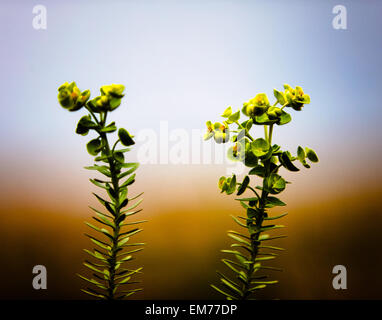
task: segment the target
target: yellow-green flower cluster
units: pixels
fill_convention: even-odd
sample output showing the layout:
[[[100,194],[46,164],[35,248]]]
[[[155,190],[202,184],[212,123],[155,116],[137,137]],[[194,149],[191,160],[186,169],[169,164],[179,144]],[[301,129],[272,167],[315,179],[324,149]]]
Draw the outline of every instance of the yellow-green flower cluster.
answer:
[[[237,183],[236,182],[236,176],[234,175],[231,177],[229,177],[227,178],[223,176],[219,179],[218,186],[222,193],[225,192],[228,194],[233,194],[231,193],[235,192]]]
[[[229,133],[229,129],[227,124],[222,124],[218,122],[214,123],[213,125],[211,121],[206,122],[207,128],[207,132],[204,137],[204,140],[208,140],[213,137],[216,143],[220,144],[221,143],[225,143],[229,141],[229,137],[230,137]]]
[[[124,96],[123,92],[126,88],[122,85],[118,84],[113,84],[107,85],[101,87],[100,91],[102,95],[95,98],[89,102],[89,106],[91,107],[92,111],[96,112],[111,111],[117,108],[121,104],[121,100]]]
[[[304,104],[309,104],[310,102],[310,96],[304,93],[301,87],[298,86],[294,89],[287,84],[284,85],[285,90],[284,95],[287,103],[287,107],[292,107],[294,110],[299,111],[301,110]]]
[[[270,105],[269,102],[267,95],[264,93],[259,93],[253,98],[243,104],[242,112],[247,116],[253,118],[256,116],[260,116],[264,113],[266,112]]]
[[[59,87],[58,101],[62,107],[70,111],[76,111],[82,108],[86,103],[90,96],[90,91],[88,90],[81,92],[74,82],[70,83],[66,82]]]

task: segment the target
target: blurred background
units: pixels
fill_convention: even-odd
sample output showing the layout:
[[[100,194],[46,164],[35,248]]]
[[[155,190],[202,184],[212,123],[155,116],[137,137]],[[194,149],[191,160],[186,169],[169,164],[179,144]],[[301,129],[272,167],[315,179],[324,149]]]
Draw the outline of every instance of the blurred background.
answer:
[[[305,106],[303,112],[292,112],[292,124],[275,129],[273,141],[294,152],[298,145],[314,148],[320,157],[320,163],[297,173],[284,173],[291,183],[281,197],[290,215],[282,219],[288,237],[274,243],[287,249],[271,264],[285,269],[273,276],[281,282],[258,293],[261,299],[381,299],[382,274],[381,233],[381,173],[379,166],[381,151],[381,27],[382,2],[376,1],[340,1],[347,8],[347,30],[337,30],[332,27],[334,1],[148,1],[3,1],[0,5],[0,35],[2,46],[0,53],[0,82],[2,89],[0,139],[1,146],[0,171],[0,249],[0,299],[87,299],[80,291],[84,283],[74,274],[85,271],[83,248],[90,248],[92,243],[82,234],[88,230],[83,221],[90,221],[92,213],[87,205],[97,205],[91,193],[97,190],[88,180],[94,174],[82,168],[93,163],[84,146],[89,139],[75,134],[75,126],[83,111],[70,113],[60,107],[57,101],[57,88],[65,81],[75,81],[81,90],[90,89],[95,97],[101,85],[115,83],[126,84],[126,96],[122,104],[110,117],[137,136],[142,129],[152,129],[159,135],[160,121],[166,121],[170,130],[204,129],[206,120],[216,121],[229,104],[236,110],[259,92],[266,92],[271,98],[273,88],[282,89],[282,84],[299,85],[311,96],[311,104]],[[136,239],[148,244],[130,265],[144,266],[143,290],[134,299],[221,299],[208,284],[219,282],[214,270],[226,270],[220,261],[223,256],[219,251],[231,245],[225,231],[236,228],[229,214],[242,214],[241,206],[230,196],[220,194],[217,185],[218,177],[227,174],[228,164],[184,164],[143,164],[137,172],[136,182],[129,191],[132,195],[145,191],[140,218],[150,220]],[[32,267],[39,264],[46,266],[48,273],[48,290],[32,289]],[[343,265],[347,268],[348,290],[334,290],[332,286],[334,265]],[[47,30],[35,30],[32,25],[34,5],[44,5],[47,10]],[[130,152],[130,161],[136,160],[137,152]],[[157,145],[157,153],[166,152],[162,145]]]

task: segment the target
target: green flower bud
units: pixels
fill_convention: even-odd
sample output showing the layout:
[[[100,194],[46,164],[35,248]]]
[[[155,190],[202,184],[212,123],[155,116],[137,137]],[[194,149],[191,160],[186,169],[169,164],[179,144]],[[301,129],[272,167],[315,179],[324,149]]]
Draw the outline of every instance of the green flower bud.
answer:
[[[284,85],[285,91],[285,97],[287,101],[287,106],[292,108],[297,111],[301,111],[304,104],[308,104],[310,103],[310,99],[309,95],[305,94],[302,89],[302,88],[298,86],[294,89],[293,88],[286,84]]]
[[[225,194],[232,194],[236,189],[236,176],[234,175],[231,177],[227,178],[223,176],[219,179],[218,186],[222,193],[225,192],[227,193]]]
[[[59,89],[58,100],[60,104],[63,108],[68,109],[72,107],[73,105],[73,99],[69,91],[65,89],[61,89],[60,91]]]
[[[113,84],[109,85],[106,85],[101,87],[100,92],[101,90],[101,97],[95,101],[97,107],[108,111],[112,111],[118,107],[120,106],[122,97],[124,97],[123,91],[125,90],[125,86],[117,84]]]
[[[220,144],[221,143],[225,143],[229,141],[229,133],[228,126],[218,123],[215,123],[214,126],[214,136],[213,136],[216,143]]]
[[[207,132],[204,136],[204,139],[205,141],[211,139],[214,135],[214,129],[211,121],[207,121],[206,125],[207,127]]]
[[[249,100],[249,101],[244,103],[243,106],[242,112],[247,116],[253,118],[256,116],[260,116],[265,112],[266,112],[270,105],[266,94],[265,93],[261,93],[254,96],[256,97]]]
[[[123,91],[125,90],[125,86],[118,84],[110,84],[112,85],[108,85],[102,86],[100,90],[102,95],[112,96],[112,97],[121,99],[124,96]]]
[[[86,103],[90,96],[90,91],[86,90],[81,93],[81,92],[74,82],[70,83],[66,82],[58,88],[59,93],[58,96],[58,100],[61,106],[70,111],[76,111],[82,108]]]
[[[222,176],[219,180],[218,185],[219,189],[222,190],[224,185],[226,181],[226,177]]]

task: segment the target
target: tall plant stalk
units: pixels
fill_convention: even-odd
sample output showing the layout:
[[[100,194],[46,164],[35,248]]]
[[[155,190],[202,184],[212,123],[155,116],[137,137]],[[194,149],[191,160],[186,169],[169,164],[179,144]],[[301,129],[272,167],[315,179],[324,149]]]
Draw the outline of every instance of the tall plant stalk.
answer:
[[[129,286],[138,282],[131,280],[134,274],[141,272],[142,268],[134,269],[122,267],[133,259],[132,254],[142,250],[143,243],[129,243],[130,237],[143,230],[136,227],[125,231],[126,227],[139,224],[146,221],[125,222],[127,218],[142,210],[135,210],[142,200],[138,201],[128,208],[124,209],[132,201],[138,198],[141,194],[132,198],[128,198],[128,188],[135,180],[134,172],[138,167],[138,163],[126,163],[124,154],[130,150],[129,148],[116,149],[118,142],[125,146],[130,146],[134,144],[133,137],[123,128],[118,129],[118,138],[111,149],[109,141],[109,134],[117,131],[116,122],[106,123],[108,114],[119,106],[123,97],[124,86],[120,85],[101,86],[101,95],[89,101],[90,94],[89,89],[81,93],[74,82],[70,84],[66,83],[59,88],[58,98],[61,105],[70,111],[76,111],[84,107],[89,113],[81,118],[77,124],[76,133],[86,136],[91,129],[98,136],[87,143],[87,151],[95,158],[95,162],[99,163],[85,169],[94,170],[103,175],[103,179],[94,178],[89,180],[95,185],[107,192],[108,200],[94,193],[99,202],[105,207],[106,213],[91,207],[95,214],[93,218],[101,227],[86,222],[87,225],[101,235],[101,239],[90,234],[86,234],[97,247],[92,251],[84,249],[96,262],[87,260],[83,263],[92,273],[92,278],[78,275],[90,285],[81,291],[98,298],[112,300],[125,298],[143,289],[139,288],[133,289]],[[126,249],[132,247],[137,249]]]
[[[231,217],[243,231],[228,231],[228,236],[235,241],[229,250],[221,250],[236,259],[222,259],[223,263],[233,272],[233,278],[219,272],[221,287],[210,285],[229,300],[242,300],[251,299],[256,291],[264,288],[268,285],[277,283],[277,280],[269,280],[267,275],[257,273],[261,271],[268,270],[282,270],[273,266],[263,265],[266,261],[272,260],[278,255],[274,253],[285,249],[268,245],[264,242],[284,237],[284,235],[278,236],[271,236],[265,232],[284,227],[283,225],[264,223],[282,218],[286,213],[276,216],[270,216],[268,210],[276,206],[285,206],[286,204],[273,195],[283,192],[288,182],[278,174],[281,167],[291,171],[300,171],[292,162],[299,160],[304,167],[309,168],[308,159],[313,162],[319,162],[316,153],[310,148],[303,148],[299,146],[295,157],[288,151],[282,151],[280,146],[272,143],[274,125],[285,125],[291,121],[291,115],[283,110],[286,106],[298,111],[302,110],[304,104],[310,103],[310,97],[302,91],[301,87],[292,88],[288,85],[284,85],[285,92],[274,90],[276,102],[271,106],[265,93],[261,93],[243,105],[242,113],[249,118],[240,124],[239,120],[241,115],[240,110],[232,114],[231,106],[225,110],[222,116],[227,119],[222,123],[215,123],[207,122],[208,131],[205,136],[205,141],[214,137],[215,143],[225,143],[230,141],[235,144],[228,149],[228,156],[230,160],[243,162],[250,170],[241,183],[237,182],[236,174],[227,178],[222,176],[219,180],[219,187],[221,191],[231,195],[236,191],[238,196],[248,190],[253,194],[249,197],[237,199],[246,211],[246,216]],[[250,132],[256,126],[264,126],[264,138],[254,139]],[[250,186],[250,175],[262,182],[254,187]],[[230,125],[237,125],[237,130],[230,130]]]

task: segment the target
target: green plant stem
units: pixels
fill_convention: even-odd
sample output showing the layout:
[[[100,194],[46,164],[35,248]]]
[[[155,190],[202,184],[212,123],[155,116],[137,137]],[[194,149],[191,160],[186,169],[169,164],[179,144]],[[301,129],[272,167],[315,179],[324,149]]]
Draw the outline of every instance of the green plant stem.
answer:
[[[259,199],[260,199],[260,197],[256,190],[250,186],[247,186],[247,188],[254,192]]]
[[[271,124],[269,130],[269,144],[271,145],[272,144],[272,140],[273,128],[273,124]]]
[[[243,127],[238,121],[234,122],[237,124],[239,128],[244,129],[246,133],[246,136],[249,138],[253,141],[256,140],[250,135],[249,130],[246,129],[248,128]]]
[[[115,195],[114,200],[112,197],[111,199],[113,203],[115,213],[113,216],[113,221],[114,229],[112,242],[111,247],[111,254],[108,267],[109,267],[108,292],[108,299],[114,299],[115,283],[115,279],[116,265],[117,255],[118,241],[120,229],[119,225],[117,222],[120,216],[120,209],[119,182],[118,173],[115,167],[114,159],[112,153],[113,152],[110,148],[106,133],[100,133],[100,136],[103,142],[104,146],[104,151],[107,156],[111,174],[111,180]],[[106,117],[106,111],[101,122],[103,127],[105,125]]]
[[[251,242],[250,240],[251,248],[251,254],[250,259],[251,263],[246,271],[246,278],[247,280],[242,289],[243,294],[241,299],[244,300],[251,294],[250,287],[253,273],[255,272],[255,268],[254,268],[259,250],[259,243],[260,231],[265,215],[265,209],[266,201],[268,194],[263,187],[261,195],[259,199],[258,213],[260,213],[256,219],[255,229],[257,232],[251,235]],[[269,170],[270,166],[270,160],[267,160],[264,164],[266,170],[266,174],[264,180],[270,174]],[[252,220],[248,226],[253,226]]]
[[[268,141],[268,134],[267,125],[264,125],[264,130],[265,140]]]
[[[97,118],[90,108],[86,105],[85,106],[85,107],[89,112],[90,113],[97,124],[97,125],[101,125],[100,124]]]

